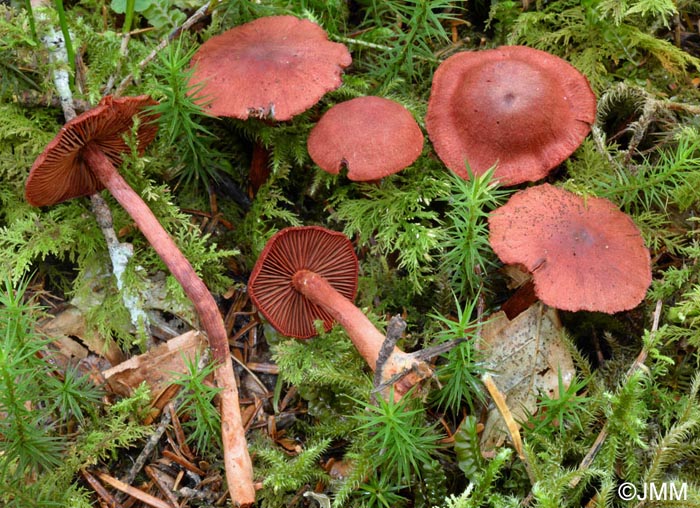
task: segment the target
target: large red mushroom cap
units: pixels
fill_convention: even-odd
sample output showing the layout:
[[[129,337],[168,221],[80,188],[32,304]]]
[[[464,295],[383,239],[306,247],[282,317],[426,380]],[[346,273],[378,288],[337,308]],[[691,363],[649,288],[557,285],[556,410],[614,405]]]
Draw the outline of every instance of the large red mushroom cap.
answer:
[[[322,320],[326,331],[332,327],[334,319],[326,310],[311,302],[294,288],[293,279],[297,272],[304,270],[313,272],[323,277],[339,293],[350,301],[354,299],[357,288],[359,265],[351,243],[347,237],[341,233],[315,226],[285,228],[277,233],[269,240],[258,259],[249,280],[248,289],[251,300],[274,328],[287,336],[305,340],[318,334],[314,325],[315,321]]]
[[[349,51],[343,44],[330,42],[324,30],[313,22],[291,16],[272,16],[261,18],[234,28],[211,38],[202,45],[192,59],[194,70],[190,85],[202,84],[201,89],[195,92],[202,98],[205,110],[215,116],[226,116],[245,120],[250,116],[285,121],[310,108],[327,92],[338,88],[341,84],[341,73],[352,61]]]
[[[134,116],[140,116],[140,123],[137,132],[139,154],[143,152],[147,145],[153,141],[157,132],[157,124],[153,121],[155,116],[146,112],[144,108],[157,104],[152,98],[147,95],[117,98],[110,96],[105,96],[96,107],[72,119],[63,126],[57,136],[50,142],[31,168],[25,190],[26,199],[33,206],[47,206],[74,198],[94,194],[105,187],[88,167],[81,154],[84,147],[90,144],[95,146],[117,167],[121,164],[123,153],[130,150],[123,137],[134,126]]]
[[[494,211],[489,218],[490,242],[498,257],[506,264],[521,264],[532,273],[536,294],[547,305],[569,311],[587,310],[613,313],[631,309],[642,301],[651,282],[650,256],[639,230],[631,219],[608,200],[594,197],[585,198],[548,184],[544,184],[518,192],[503,206]]]
[[[574,151],[588,134],[595,119],[596,99],[585,76],[563,59],[542,51],[522,46],[504,46],[495,49],[457,53],[446,60],[435,71],[426,119],[426,129],[438,155],[447,167],[463,178],[468,178],[466,163],[477,176],[497,164],[494,177],[504,186],[543,178]]]
[[[307,144],[309,154],[316,164],[324,170],[332,174],[338,174],[342,167],[346,167],[348,171],[348,179],[356,181],[367,181],[376,180],[400,171],[409,166],[417,159],[423,149],[423,134],[410,112],[400,104],[382,97],[368,96],[357,98],[335,105],[325,113],[310,133]]]

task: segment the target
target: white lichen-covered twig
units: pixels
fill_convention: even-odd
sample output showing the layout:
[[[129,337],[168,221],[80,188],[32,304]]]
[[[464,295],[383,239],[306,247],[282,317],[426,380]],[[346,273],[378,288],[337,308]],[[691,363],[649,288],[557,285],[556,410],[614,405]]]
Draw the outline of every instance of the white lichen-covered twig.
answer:
[[[124,288],[124,274],[129,260],[133,254],[132,244],[119,242],[113,227],[111,212],[105,200],[99,194],[95,194],[90,197],[92,210],[99,226],[105,238],[118,288],[122,296],[123,303],[129,312],[132,324],[139,330],[145,329],[149,322],[148,316],[141,306],[141,298]],[[37,20],[46,27],[45,32],[41,39],[48,51],[50,60],[53,66],[53,79],[63,112],[65,121],[68,122],[76,116],[72,95],[68,56],[64,36],[60,31],[56,31],[48,22],[48,17],[43,9],[48,3],[44,0],[32,0],[32,4]]]
[[[139,330],[145,330],[149,323],[149,317],[142,307],[142,299],[136,294],[124,286],[124,276],[129,260],[133,254],[133,246],[129,243],[123,243],[119,241],[113,228],[112,217],[109,207],[100,194],[92,194],[91,199],[91,208],[106,241],[114,275],[116,279],[117,287],[122,297],[123,302],[130,315],[131,324]]]
[[[49,57],[50,61],[54,67],[53,74],[53,80],[60,99],[66,122],[75,117],[76,113],[73,105],[72,94],[70,86],[70,74],[68,70],[68,55],[63,34],[54,30],[50,25],[41,39],[43,43],[49,52]],[[37,17],[41,17],[41,9],[37,13]]]

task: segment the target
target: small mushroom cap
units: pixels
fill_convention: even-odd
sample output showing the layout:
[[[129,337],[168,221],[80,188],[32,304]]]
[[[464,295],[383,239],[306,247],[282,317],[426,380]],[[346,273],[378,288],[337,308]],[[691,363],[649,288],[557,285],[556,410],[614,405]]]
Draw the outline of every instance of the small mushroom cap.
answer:
[[[651,282],[650,254],[635,223],[607,199],[591,197],[585,198],[548,184],[544,184],[518,192],[503,206],[494,211],[489,218],[490,243],[499,258],[506,264],[521,264],[532,273],[536,294],[547,305],[569,311],[587,310],[613,313],[631,309],[642,301]]]
[[[342,44],[330,42],[324,30],[313,22],[291,16],[271,16],[261,18],[234,28],[211,38],[202,45],[192,59],[194,73],[190,81],[191,85],[202,84],[201,89],[195,88],[196,95],[202,98],[203,108],[212,115],[238,118],[244,120],[251,116],[281,121],[288,120],[316,104],[325,93],[341,86],[341,72],[353,62],[349,50]]]
[[[122,163],[122,154],[131,150],[122,137],[134,126],[134,116],[139,115],[140,122],[137,132],[139,154],[143,152],[147,145],[151,143],[156,135],[158,127],[154,121],[156,116],[145,112],[144,108],[155,105],[156,101],[145,95],[140,96],[116,98],[109,96],[104,97],[96,107],[77,116],[65,124],[55,138],[50,142],[31,168],[25,189],[25,197],[32,206],[47,206],[71,199],[96,193],[104,188],[81,157],[81,151],[89,143],[96,144],[117,168]]]
[[[333,326],[334,320],[325,310],[310,302],[292,286],[292,277],[300,270],[309,270],[322,276],[343,296],[352,301],[357,289],[359,265],[351,243],[347,237],[341,233],[316,226],[289,227],[278,232],[269,240],[257,261],[249,280],[248,291],[252,301],[273,327],[286,336],[302,339],[307,339],[318,334],[313,322],[322,319],[326,332]]]
[[[423,147],[423,135],[417,123],[409,111],[401,105],[391,100],[373,96],[357,98],[335,105],[326,112],[311,131],[307,144],[309,154],[316,164],[324,170],[332,174],[337,174],[344,165],[348,171],[348,179],[356,181],[365,181],[376,180],[397,172],[411,165],[419,156]]]
[[[497,163],[494,177],[504,186],[541,179],[573,153],[587,135],[595,119],[596,99],[585,76],[563,59],[542,51],[522,46],[503,46],[496,49],[458,53],[445,60],[435,72],[426,117],[426,129],[438,155],[448,168],[467,180],[466,162],[474,174],[480,175]]]

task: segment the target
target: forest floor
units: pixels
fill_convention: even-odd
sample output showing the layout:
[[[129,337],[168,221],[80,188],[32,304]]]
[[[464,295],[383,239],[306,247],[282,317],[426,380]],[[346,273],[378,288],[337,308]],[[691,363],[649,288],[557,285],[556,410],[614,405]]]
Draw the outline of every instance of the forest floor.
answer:
[[[83,0],[62,2],[0,2],[0,454],[0,505],[11,507],[175,507],[230,506],[252,494],[258,507],[700,507],[700,236],[700,4],[691,0],[424,1],[418,0],[299,1]],[[126,200],[95,174],[97,145],[144,202],[126,211]],[[342,107],[365,97],[383,98],[358,115]],[[96,119],[141,96],[122,118]],[[64,161],[74,162],[75,173],[46,176],[44,168],[60,171]],[[392,169],[356,180],[356,172],[386,165]],[[217,40],[222,32],[247,27],[246,35]],[[270,30],[253,23],[288,15]],[[50,152],[59,133],[67,142],[63,153]],[[163,246],[159,223],[177,245]],[[309,26],[315,39],[296,50]],[[251,45],[238,56],[230,46],[242,42]],[[144,204],[158,221],[144,223]],[[212,294],[196,292],[198,276]],[[216,40],[224,50],[211,57]]]

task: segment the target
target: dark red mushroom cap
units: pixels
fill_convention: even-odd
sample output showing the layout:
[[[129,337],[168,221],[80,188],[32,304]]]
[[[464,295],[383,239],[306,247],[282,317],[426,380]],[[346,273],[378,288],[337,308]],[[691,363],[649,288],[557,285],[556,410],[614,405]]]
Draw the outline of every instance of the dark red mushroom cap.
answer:
[[[423,147],[423,135],[417,123],[409,111],[401,105],[389,99],[372,96],[356,98],[333,106],[322,117],[310,133],[307,144],[309,154],[316,164],[329,173],[337,174],[343,166],[348,170],[348,179],[358,181],[376,180],[397,172],[411,165],[419,156]]]
[[[326,331],[332,327],[334,320],[325,310],[310,302],[292,286],[292,278],[300,270],[308,270],[324,277],[335,290],[352,302],[357,289],[359,265],[352,245],[346,235],[317,226],[288,227],[278,232],[269,240],[257,261],[249,280],[248,289],[251,300],[274,328],[286,336],[304,339],[318,335],[313,321],[322,320]]]
[[[246,119],[251,116],[282,121],[287,120],[311,107],[327,92],[338,88],[341,84],[341,73],[352,61],[350,53],[344,45],[330,42],[324,30],[313,22],[291,16],[271,16],[261,18],[234,28],[211,38],[202,45],[192,59],[194,70],[190,85],[202,84],[201,90],[194,91],[203,101],[205,110],[213,115]]]
[[[497,163],[495,178],[504,186],[543,178],[574,151],[588,134],[595,119],[596,100],[587,80],[577,69],[562,59],[543,51],[521,46],[505,46],[489,50],[464,52],[451,56],[440,65],[434,75],[426,119],[426,129],[438,155],[447,167],[463,178],[467,179],[466,162],[474,174],[480,175]]]
[[[79,115],[66,123],[37,159],[30,171],[25,190],[26,199],[32,206],[47,206],[77,197],[93,194],[105,188],[85,164],[81,156],[82,149],[88,144],[95,144],[117,168],[122,163],[122,154],[130,150],[122,137],[134,126],[134,116],[139,116],[141,120],[137,131],[138,149],[141,154],[155,137],[158,127],[153,121],[156,117],[143,109],[157,103],[147,95],[142,96],[116,98],[109,96],[104,97],[96,107]]]
[[[582,310],[612,313],[631,309],[642,301],[651,282],[650,256],[639,230],[631,219],[608,200],[594,197],[585,198],[548,184],[544,184],[521,191],[513,195],[507,203],[493,212],[489,218],[490,242],[498,257],[506,264],[521,264],[532,273],[536,294],[546,304],[563,310],[576,311]]]

